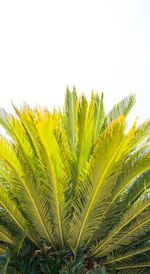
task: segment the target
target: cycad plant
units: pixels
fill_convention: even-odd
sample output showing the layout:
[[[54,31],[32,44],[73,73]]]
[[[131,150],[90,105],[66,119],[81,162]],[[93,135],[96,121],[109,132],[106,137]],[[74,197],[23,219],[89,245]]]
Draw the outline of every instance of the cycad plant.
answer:
[[[15,115],[8,114],[4,110],[0,110],[0,122],[7,133],[0,139],[0,255],[1,273],[47,274],[52,273],[121,273],[150,273],[150,153],[150,120],[138,126],[136,119],[129,130],[125,119],[135,102],[135,97],[131,95],[125,98],[112,108],[108,114],[105,113],[102,95],[92,93],[89,104],[83,94],[78,98],[75,87],[71,93],[67,88],[64,107],[62,111],[54,109],[52,113],[45,108],[37,107],[33,109],[26,105],[20,110],[14,106]]]

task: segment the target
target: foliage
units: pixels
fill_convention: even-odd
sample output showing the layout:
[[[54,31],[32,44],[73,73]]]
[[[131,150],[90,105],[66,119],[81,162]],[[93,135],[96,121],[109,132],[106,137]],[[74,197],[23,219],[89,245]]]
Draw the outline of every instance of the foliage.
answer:
[[[137,125],[137,120],[128,130],[126,118],[135,102],[134,94],[121,100],[107,115],[104,109],[103,97],[93,92],[89,103],[83,94],[78,98],[75,87],[71,93],[67,88],[63,112],[55,109],[51,113],[45,108],[37,107],[33,109],[26,105],[20,110],[14,106],[15,116],[0,109],[0,123],[6,131],[6,135],[0,137],[0,261],[1,273],[31,274],[54,273],[69,274],[94,273],[148,273],[150,266],[149,258],[150,252],[150,140],[150,121],[145,121],[142,125]]]

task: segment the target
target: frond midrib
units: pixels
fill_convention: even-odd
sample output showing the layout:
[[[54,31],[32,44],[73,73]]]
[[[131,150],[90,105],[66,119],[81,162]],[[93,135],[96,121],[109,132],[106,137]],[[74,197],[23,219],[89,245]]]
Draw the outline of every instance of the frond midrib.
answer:
[[[57,195],[56,182],[55,184],[56,179],[55,181],[55,176],[52,176],[51,180],[53,181],[54,191],[55,200],[56,204],[57,211],[58,223],[60,236],[62,248],[64,246],[64,242],[63,235],[62,226],[60,212],[59,204]],[[50,154],[49,156],[45,147],[41,138],[40,136],[40,140],[42,145],[48,161],[47,167],[48,169],[49,174],[50,172],[50,177],[52,172],[53,174],[53,165],[51,168],[50,161],[51,163],[51,159]]]
[[[117,244],[125,238],[127,237],[132,233],[140,228],[141,228],[147,224],[148,223],[150,223],[150,219],[147,220],[142,223],[141,223],[133,229],[131,230],[117,241],[115,244]]]
[[[5,253],[6,251],[6,249],[1,247],[0,248],[0,253]]]
[[[130,184],[131,183],[139,176],[150,169],[150,165],[145,167],[141,170],[139,170],[141,171],[135,174],[137,175],[133,176],[130,180],[129,179],[125,185],[123,185],[123,186],[117,193],[112,200],[106,209],[102,217],[101,221],[101,223],[103,219],[105,219],[106,214],[107,214],[117,199],[121,194]],[[142,193],[142,191],[141,189],[139,192],[139,194],[141,190]]]
[[[51,241],[51,239],[43,221],[40,213],[34,200],[32,197],[32,196],[25,182],[17,171],[14,167],[15,166],[11,165],[13,169],[22,182],[25,187],[26,190],[30,198],[35,209],[40,220],[42,226],[44,230],[48,240],[49,240],[50,243]],[[21,147],[22,151],[23,149],[23,154],[26,155],[26,151],[25,153],[23,146],[22,148],[22,144],[21,144],[17,134],[14,130],[11,124],[9,123],[10,126],[15,136],[17,141]],[[11,164],[10,161],[9,164]]]
[[[12,237],[9,236],[8,233],[3,233],[5,232],[1,230],[1,226],[0,228],[0,236],[1,234],[3,238],[9,240],[7,242],[11,243],[12,244],[15,242]]]
[[[76,247],[76,251],[78,248],[79,244],[83,231],[85,225],[89,214],[94,202],[98,191],[100,186],[102,183],[107,173],[107,172],[109,169],[119,150],[122,144],[122,142],[121,142],[115,152],[110,160],[107,165],[99,182],[94,194],[89,206],[88,207],[87,211],[84,218],[83,222],[81,226],[80,232],[78,237]]]
[[[57,211],[58,221],[60,235],[62,247],[64,247],[64,241],[63,237],[62,224],[60,212],[59,204],[57,194],[56,183],[54,182],[53,186],[54,186],[55,191],[54,196],[55,194],[55,199]],[[54,175],[52,180],[54,180],[55,182],[55,180],[54,177],[55,179]]]
[[[135,264],[134,262],[134,265],[130,265],[122,266],[115,267],[116,270],[129,269],[144,268],[150,267],[150,263],[142,264]]]
[[[143,248],[139,249],[138,249],[127,254],[111,260],[105,262],[105,265],[111,264],[116,262],[130,258],[134,256],[145,252],[150,250],[150,246],[146,247]]]
[[[32,196],[29,189],[28,188],[24,179],[23,179],[15,168],[10,162],[11,161],[7,161],[9,160],[5,158],[5,160],[10,166],[14,171],[20,180],[23,184],[28,194],[35,209],[39,218],[43,228],[47,236],[49,241],[51,242],[50,236],[49,235],[47,229],[46,229],[44,224],[40,213],[34,200],[32,197]]]
[[[1,200],[0,203],[1,204],[4,209],[5,207],[5,209],[11,217],[21,230],[21,231],[25,232],[25,229],[22,225],[15,217],[6,206]],[[39,246],[39,243],[32,237],[30,233],[26,232],[26,233],[32,242],[34,242],[36,246]]]
[[[107,240],[102,243],[103,244],[97,247],[99,248],[95,249],[95,251],[91,254],[93,255],[97,253],[99,249],[100,249],[106,245],[106,243],[110,241],[114,236],[118,234],[118,231],[119,233],[122,229],[124,227],[134,219],[149,206],[150,206],[150,200],[149,203],[145,205],[145,206],[129,219],[120,227],[109,237],[108,236]],[[105,252],[108,248],[104,249],[103,250],[103,251],[99,253],[99,255]]]

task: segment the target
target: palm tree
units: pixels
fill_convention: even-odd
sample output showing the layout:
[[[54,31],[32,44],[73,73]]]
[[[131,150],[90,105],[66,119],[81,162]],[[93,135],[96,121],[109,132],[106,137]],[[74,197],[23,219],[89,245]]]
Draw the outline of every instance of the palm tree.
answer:
[[[33,109],[26,105],[20,110],[15,107],[15,117],[0,109],[0,122],[7,133],[0,140],[0,254],[1,273],[107,273],[150,273],[150,193],[150,120],[138,126],[136,119],[130,129],[127,128],[126,118],[135,102],[135,95],[130,95],[115,105],[109,113],[105,114],[103,96],[92,93],[89,105],[84,95],[78,97],[75,88],[71,92],[67,88],[63,112],[55,109],[51,113],[45,108],[37,107]]]

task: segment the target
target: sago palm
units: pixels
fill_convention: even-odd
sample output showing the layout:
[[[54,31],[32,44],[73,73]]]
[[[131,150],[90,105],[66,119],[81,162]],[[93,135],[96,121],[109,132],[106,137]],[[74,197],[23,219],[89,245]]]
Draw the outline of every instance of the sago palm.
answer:
[[[0,255],[1,273],[80,273],[150,273],[150,145],[150,120],[138,126],[136,119],[129,130],[125,119],[135,102],[135,98],[132,94],[121,101],[107,114],[105,113],[102,95],[92,93],[89,104],[83,94],[78,98],[75,89],[71,92],[67,89],[63,111],[53,109],[52,113],[45,108],[37,107],[33,109],[26,105],[20,110],[14,107],[16,115],[7,114],[4,110],[0,110],[0,122],[7,133],[0,139]]]

